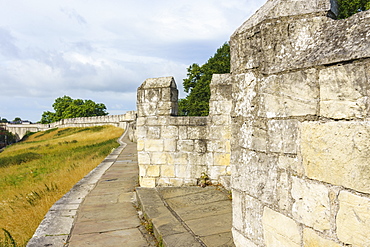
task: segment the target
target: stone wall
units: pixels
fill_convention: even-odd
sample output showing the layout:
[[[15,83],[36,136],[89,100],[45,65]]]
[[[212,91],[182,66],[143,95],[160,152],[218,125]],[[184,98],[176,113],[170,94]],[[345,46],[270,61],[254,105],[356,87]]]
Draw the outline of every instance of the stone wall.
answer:
[[[16,135],[17,140],[21,140],[27,132],[34,132],[43,131],[54,128],[77,127],[89,127],[103,125],[111,125],[125,129],[128,128],[128,124],[136,120],[136,111],[130,111],[126,113],[119,115],[98,116],[92,117],[86,117],[67,119],[63,119],[59,121],[49,124],[6,124],[5,128],[9,131]]]
[[[214,75],[212,80],[211,87],[212,94],[210,102],[210,113],[208,117],[177,117],[177,110],[178,93],[175,80],[171,77],[148,79],[138,88],[138,118],[137,123],[138,157],[140,172],[140,186],[145,187],[196,185],[203,172],[207,174],[214,183],[222,183],[228,187],[230,172],[230,154],[231,120],[230,116],[231,106],[231,75]]]
[[[370,12],[363,12],[345,20],[330,19],[336,12],[335,1],[323,0],[287,1],[271,0],[233,34],[230,41],[232,62],[233,91],[231,151],[233,204],[233,235],[236,246],[370,246],[370,123],[369,119],[370,69]]]

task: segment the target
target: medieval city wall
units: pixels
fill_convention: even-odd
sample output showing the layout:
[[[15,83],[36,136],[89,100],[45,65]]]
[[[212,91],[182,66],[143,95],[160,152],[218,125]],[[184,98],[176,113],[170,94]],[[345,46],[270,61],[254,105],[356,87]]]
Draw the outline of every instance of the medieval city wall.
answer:
[[[168,77],[152,79],[147,79],[138,90],[137,108],[138,112],[137,127],[136,131],[138,142],[138,160],[140,171],[140,185],[144,187],[169,186],[197,185],[197,181],[203,173],[208,175],[214,184],[221,183],[228,187],[230,179],[230,143],[231,131],[230,127],[231,121],[230,115],[231,107],[231,84],[230,75],[214,75],[211,85],[212,96],[210,102],[210,114],[206,117],[177,117],[177,109],[178,93],[175,81],[172,77]]]
[[[54,128],[77,127],[89,127],[103,125],[111,125],[125,129],[128,128],[128,123],[134,122],[136,119],[136,111],[130,111],[126,113],[119,115],[98,116],[92,117],[83,117],[79,118],[63,119],[59,121],[49,124],[6,124],[5,127],[6,129],[16,135],[17,139],[20,140],[29,132],[34,132],[43,131]]]
[[[138,111],[137,134],[141,185],[146,187],[194,185],[203,172],[210,176],[213,182],[229,186],[227,178],[231,174],[231,187],[233,199],[233,235],[236,246],[260,247],[265,246],[303,247],[326,246],[370,246],[370,120],[369,116],[370,72],[370,12],[359,13],[345,20],[335,20],[337,5],[335,0],[270,0],[231,36],[231,73],[227,75],[214,75],[211,86],[210,116],[206,117],[177,117],[177,90],[173,78],[148,79],[138,90]]]
[[[370,12],[363,12],[345,20],[334,20],[330,18],[335,12],[333,1],[270,1],[253,17],[239,28],[231,37],[232,75],[234,79],[233,94],[231,153],[233,204],[233,231],[234,241],[237,246],[350,246],[370,246],[370,123],[369,119],[370,59]],[[295,9],[291,16],[280,9],[292,10],[291,6]]]

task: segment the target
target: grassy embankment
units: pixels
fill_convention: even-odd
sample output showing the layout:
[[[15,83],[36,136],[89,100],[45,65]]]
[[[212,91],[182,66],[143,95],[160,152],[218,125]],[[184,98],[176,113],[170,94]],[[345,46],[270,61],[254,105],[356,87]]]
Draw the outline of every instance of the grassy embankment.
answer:
[[[81,179],[100,163],[118,144],[116,140],[122,135],[123,130],[112,126],[99,126],[88,128],[74,128],[52,129],[47,131],[35,133],[29,136],[27,140],[21,142],[8,147],[0,155],[0,247],[7,246],[14,246],[13,238],[18,246],[25,246],[51,206],[67,192]]]

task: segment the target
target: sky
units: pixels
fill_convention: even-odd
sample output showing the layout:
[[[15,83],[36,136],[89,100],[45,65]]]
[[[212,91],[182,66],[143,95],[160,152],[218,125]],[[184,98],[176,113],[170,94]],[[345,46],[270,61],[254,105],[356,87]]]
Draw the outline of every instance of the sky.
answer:
[[[34,122],[40,121],[43,111],[53,111],[52,105],[56,98],[67,95],[75,99],[90,99],[98,103],[104,103],[110,115],[120,114],[136,109],[136,90],[146,79],[167,76],[174,76],[182,99],[186,96],[181,85],[186,76],[188,67],[193,63],[204,64],[230,37],[235,30],[266,2],[266,0],[107,0],[0,0],[0,118],[5,118],[10,121],[17,117]]]

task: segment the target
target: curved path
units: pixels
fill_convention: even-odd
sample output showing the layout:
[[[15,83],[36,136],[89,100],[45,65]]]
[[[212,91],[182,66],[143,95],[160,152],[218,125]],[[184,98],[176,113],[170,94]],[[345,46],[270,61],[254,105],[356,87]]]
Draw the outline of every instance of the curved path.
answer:
[[[53,205],[36,231],[32,239],[28,242],[27,247],[53,246],[76,246],[80,247],[87,246],[141,246],[154,246],[141,223],[134,205],[135,197],[135,189],[138,185],[138,172],[136,143],[131,142],[126,131],[118,142],[122,145],[117,148],[96,168],[80,181],[65,195]]]

